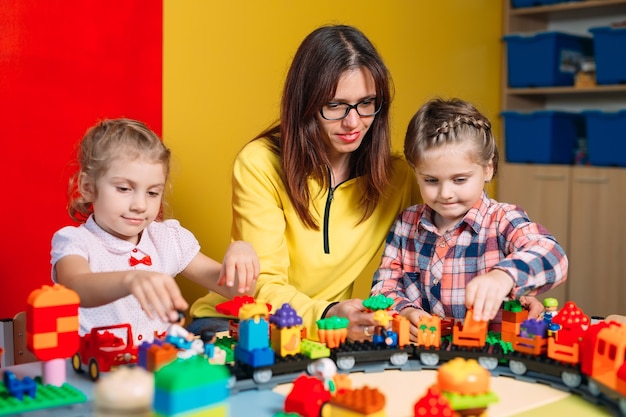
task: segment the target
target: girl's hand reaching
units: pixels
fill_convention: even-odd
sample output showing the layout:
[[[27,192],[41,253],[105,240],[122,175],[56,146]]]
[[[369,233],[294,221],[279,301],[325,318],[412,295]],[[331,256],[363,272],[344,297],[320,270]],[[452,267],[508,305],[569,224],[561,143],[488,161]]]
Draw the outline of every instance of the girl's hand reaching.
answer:
[[[155,313],[163,322],[176,322],[179,316],[178,311],[184,311],[189,307],[173,277],[169,275],[156,272],[137,270],[128,274],[126,279],[124,280],[130,294],[134,295],[149,318],[154,318]]]
[[[501,307],[503,301],[510,293],[513,287],[513,279],[506,273],[500,270],[495,269],[487,273],[475,277],[468,282],[465,291],[465,304],[468,309],[473,308],[474,321],[489,321],[495,318]]]
[[[408,319],[410,323],[410,341],[417,342],[418,336],[418,327],[417,327],[420,317],[426,316],[427,317],[432,316],[424,310],[411,307],[408,307],[401,310],[400,314]]]
[[[255,282],[259,274],[260,266],[258,257],[251,244],[243,241],[236,241],[230,244],[223,261],[218,281],[218,285],[222,286],[233,287],[236,279],[238,285],[237,289],[239,293],[253,294],[255,289]]]

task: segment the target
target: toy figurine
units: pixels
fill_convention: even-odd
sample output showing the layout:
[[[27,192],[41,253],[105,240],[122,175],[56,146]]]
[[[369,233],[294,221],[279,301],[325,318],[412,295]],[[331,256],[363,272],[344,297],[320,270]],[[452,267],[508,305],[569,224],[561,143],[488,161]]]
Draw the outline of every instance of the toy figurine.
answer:
[[[165,338],[165,342],[170,343],[183,351],[177,355],[182,358],[186,358],[198,354],[204,354],[204,342],[201,340],[196,338],[194,334],[190,332],[183,327],[185,322],[185,317],[183,312],[179,311],[178,314],[178,321],[171,324],[167,330]]]

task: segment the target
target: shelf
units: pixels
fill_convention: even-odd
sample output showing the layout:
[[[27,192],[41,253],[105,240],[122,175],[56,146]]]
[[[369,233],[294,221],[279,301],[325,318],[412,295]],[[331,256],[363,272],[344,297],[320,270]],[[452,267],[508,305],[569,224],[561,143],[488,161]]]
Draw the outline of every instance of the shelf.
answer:
[[[626,6],[626,0],[589,0],[585,1],[574,1],[552,5],[541,6],[520,8],[510,8],[510,17],[521,16],[536,16],[561,15],[579,15],[599,12],[597,13],[608,14],[613,10],[624,9]]]
[[[562,87],[547,87],[525,88],[508,88],[504,91],[506,95],[531,96],[573,95],[609,95],[622,93],[626,93],[626,85],[597,85],[599,86],[581,88],[568,86]]]

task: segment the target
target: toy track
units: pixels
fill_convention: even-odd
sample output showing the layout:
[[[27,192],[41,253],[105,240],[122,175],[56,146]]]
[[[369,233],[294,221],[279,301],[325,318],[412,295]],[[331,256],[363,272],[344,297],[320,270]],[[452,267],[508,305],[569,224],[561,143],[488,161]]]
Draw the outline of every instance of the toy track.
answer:
[[[480,349],[457,348],[443,344],[441,349],[437,351],[412,346],[401,349],[375,350],[368,353],[369,343],[361,344],[350,343],[333,352],[331,356],[334,360],[349,355],[356,357],[356,362],[352,368],[339,370],[345,373],[359,372],[370,373],[383,372],[387,370],[415,371],[426,370],[437,370],[442,364],[455,357],[479,360],[483,357],[491,357],[500,359],[519,359],[522,355],[528,369],[523,375],[515,374],[508,365],[498,364],[494,369],[490,369],[491,376],[507,377],[526,382],[544,384],[558,390],[575,394],[592,403],[603,406],[613,415],[617,417],[626,417],[626,410],[620,410],[620,402],[603,394],[595,395],[589,388],[587,378],[579,373],[576,367],[557,363],[546,358],[527,355],[514,354],[503,355],[497,345]],[[231,386],[231,392],[236,393],[252,389],[272,389],[279,385],[291,382],[300,375],[307,372],[306,367],[306,361],[300,361],[300,367],[285,368],[280,364],[268,382],[258,383],[253,380],[251,375],[252,369],[244,365],[237,364],[231,365],[231,371],[236,379]],[[578,373],[583,379],[578,387],[571,387],[565,384],[559,374],[564,371],[570,371]],[[434,365],[422,363],[419,359],[419,354],[425,352],[435,352],[439,354],[440,361]],[[408,360],[402,364],[394,364],[389,359],[393,353],[405,352],[414,348],[413,353],[409,353]],[[353,345],[362,345],[352,352],[349,347]],[[541,369],[549,369],[549,373],[543,373],[536,370]],[[281,367],[287,372],[281,373]]]

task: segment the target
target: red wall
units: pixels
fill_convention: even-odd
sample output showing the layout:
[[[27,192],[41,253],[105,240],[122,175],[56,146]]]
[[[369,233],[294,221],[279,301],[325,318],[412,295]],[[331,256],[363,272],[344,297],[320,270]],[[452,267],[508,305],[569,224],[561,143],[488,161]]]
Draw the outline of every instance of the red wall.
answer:
[[[0,165],[3,180],[0,194],[0,318],[8,318],[25,309],[28,293],[44,284],[50,284],[50,240],[55,230],[72,223],[66,211],[67,180],[72,171],[69,163],[74,158],[74,147],[85,131],[99,119],[125,116],[142,120],[160,135],[162,127],[162,0],[58,0],[2,0],[0,5]]]

